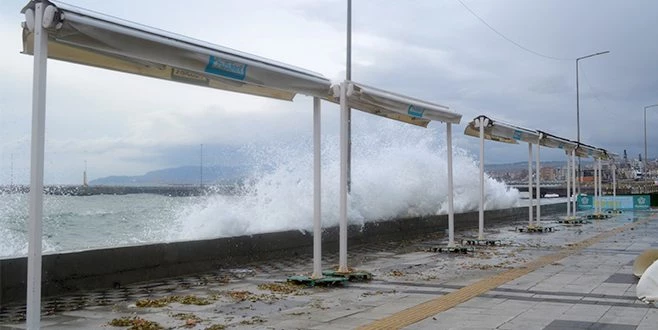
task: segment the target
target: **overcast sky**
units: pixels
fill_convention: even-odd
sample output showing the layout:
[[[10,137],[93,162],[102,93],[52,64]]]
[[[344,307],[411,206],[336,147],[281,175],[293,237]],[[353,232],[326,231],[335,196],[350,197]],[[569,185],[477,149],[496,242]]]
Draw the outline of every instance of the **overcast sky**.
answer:
[[[580,61],[581,141],[634,157],[643,151],[643,106],[658,103],[658,1],[648,0],[534,0],[462,0],[468,7],[504,36],[532,51],[562,60],[546,58],[522,49],[493,32],[456,0],[395,1],[391,0],[353,0],[353,80],[442,104],[464,115],[462,123],[453,130],[455,145],[477,154],[478,140],[462,135],[464,124],[480,113],[528,128],[545,130],[569,139],[576,139],[576,101],[575,58],[608,49],[611,53]],[[311,99],[300,95],[292,103],[205,89],[49,60],[47,97],[46,180],[50,183],[79,183],[86,159],[92,179],[108,175],[134,175],[158,168],[197,164],[199,145],[205,145],[208,165],[236,162],[223,152],[243,146],[311,138]],[[68,0],[70,4],[313,70],[335,81],[345,76],[345,34],[346,4],[344,0],[228,0],[186,1],[152,0],[130,1]],[[28,182],[31,110],[32,56],[21,55],[21,9],[27,0],[1,0],[0,11],[0,184],[7,184],[13,157],[13,182]],[[487,164],[527,160],[527,148],[488,143]],[[338,136],[338,108],[326,104],[323,109],[323,133]],[[658,124],[658,107],[649,110],[649,157],[658,157],[658,131],[650,128]],[[361,129],[376,131],[388,127],[382,120],[366,114],[354,114],[354,123]],[[543,160],[563,160],[563,152],[543,151]]]

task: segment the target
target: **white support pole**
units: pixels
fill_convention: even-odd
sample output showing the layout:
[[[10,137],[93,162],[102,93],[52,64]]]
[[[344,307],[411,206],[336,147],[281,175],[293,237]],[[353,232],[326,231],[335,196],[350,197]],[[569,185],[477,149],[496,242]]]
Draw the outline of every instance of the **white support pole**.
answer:
[[[533,220],[533,200],[532,171],[532,144],[528,142],[528,157],[529,155],[528,162],[528,183],[529,205],[529,226],[532,226]]]
[[[577,214],[577,195],[576,186],[577,188],[576,179],[576,157],[575,148],[572,152],[572,160],[571,158],[572,164],[572,179],[573,183],[572,190],[572,202],[571,200],[573,212],[574,218]]]
[[[345,80],[340,87],[340,105],[341,109],[340,116],[340,193],[339,202],[340,206],[339,239],[339,267],[338,272],[348,273],[349,269],[347,265],[347,183],[347,159],[348,139],[347,135],[348,125],[348,113],[349,111],[346,92],[347,84]]]
[[[313,152],[314,156],[314,191],[313,195],[314,203],[314,211],[313,260],[313,271],[312,278],[322,278],[322,259],[321,244],[322,240],[321,207],[321,99],[317,97],[313,97],[313,140],[314,148]]]
[[[617,205],[616,200],[616,164],[613,163],[612,166],[612,170],[613,188],[613,210],[617,210],[616,205]]]
[[[452,130],[451,123],[446,123],[447,145],[447,155],[448,163],[447,161],[448,183],[448,215],[449,237],[449,246],[451,247],[455,246],[454,239],[454,197],[453,174],[453,162],[452,139]]]
[[[47,72],[47,59],[48,55],[47,34],[42,25],[45,4],[37,1],[35,10],[34,25],[34,51],[32,117],[30,187],[29,197],[28,252],[27,297],[26,325],[28,329],[40,329],[42,257],[42,231],[43,209],[44,154],[45,144],[45,112]]]
[[[593,175],[594,192],[594,196],[593,201],[594,205],[594,214],[598,214],[598,204],[597,206],[598,200],[598,180],[597,175],[598,167],[595,159],[593,163],[593,170],[594,177]]]
[[[536,215],[536,219],[535,221],[537,225],[541,225],[541,214],[540,207],[541,203],[540,180],[540,173],[541,169],[540,164],[540,147],[539,140],[537,145],[536,164],[536,195],[537,200]]]
[[[479,212],[479,226],[478,239],[484,239],[484,200],[485,196],[484,187],[484,117],[480,117],[479,119],[480,147],[480,162],[479,167],[480,173],[480,189]]]
[[[565,173],[565,177],[567,186],[566,192],[567,202],[567,218],[571,217],[571,208],[570,197],[571,179],[570,175],[571,169],[570,171],[571,161],[571,155],[567,153],[567,165]]]
[[[599,158],[599,207],[599,213],[603,213],[603,163],[601,163],[601,158]]]

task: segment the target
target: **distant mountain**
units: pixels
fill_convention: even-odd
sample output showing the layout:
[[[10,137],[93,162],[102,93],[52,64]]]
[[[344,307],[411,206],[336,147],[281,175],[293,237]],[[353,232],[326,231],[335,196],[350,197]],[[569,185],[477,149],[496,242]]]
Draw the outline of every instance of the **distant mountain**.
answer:
[[[138,186],[182,185],[196,185],[200,183],[201,171],[198,166],[181,166],[183,167],[169,168],[152,171],[140,176],[110,176],[96,179],[89,182],[90,185]],[[247,167],[231,166],[212,166],[203,168],[203,184],[227,183],[234,182],[246,176],[249,170]]]

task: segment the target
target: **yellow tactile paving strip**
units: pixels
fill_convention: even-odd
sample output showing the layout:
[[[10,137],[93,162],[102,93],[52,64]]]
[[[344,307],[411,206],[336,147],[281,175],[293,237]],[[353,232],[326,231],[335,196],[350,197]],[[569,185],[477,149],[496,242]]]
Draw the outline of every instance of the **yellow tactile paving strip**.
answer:
[[[475,297],[493,289],[499,286],[566,257],[600,241],[637,226],[648,220],[644,220],[613,229],[599,234],[593,237],[569,246],[556,253],[544,256],[526,264],[522,267],[509,270],[484,279],[443,296],[409,308],[384,318],[358,328],[359,330],[376,329],[400,329],[452,308]]]

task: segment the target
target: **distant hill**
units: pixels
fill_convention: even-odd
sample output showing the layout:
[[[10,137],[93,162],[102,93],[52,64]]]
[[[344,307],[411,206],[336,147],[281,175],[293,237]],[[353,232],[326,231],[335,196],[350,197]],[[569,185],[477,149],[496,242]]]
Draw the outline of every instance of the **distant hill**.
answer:
[[[182,185],[195,185],[200,183],[200,177],[201,175],[199,166],[184,166],[180,167],[163,169],[147,172],[146,174],[137,176],[110,176],[96,179],[89,182],[90,185],[136,186]],[[203,184],[229,183],[237,181],[247,175],[249,170],[247,167],[229,166],[212,166],[203,168]]]

